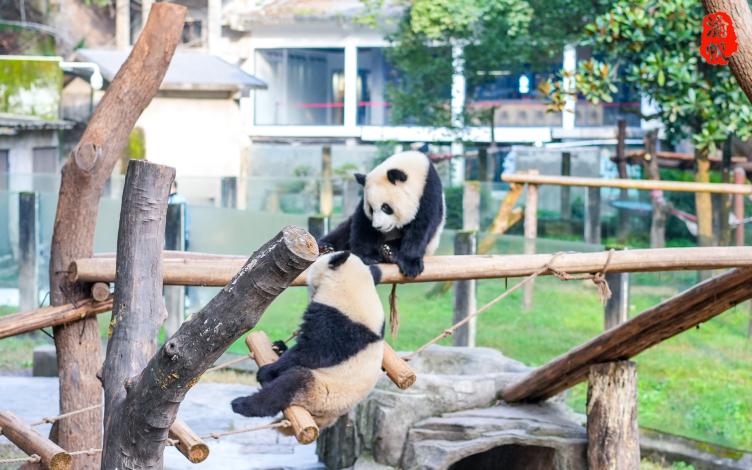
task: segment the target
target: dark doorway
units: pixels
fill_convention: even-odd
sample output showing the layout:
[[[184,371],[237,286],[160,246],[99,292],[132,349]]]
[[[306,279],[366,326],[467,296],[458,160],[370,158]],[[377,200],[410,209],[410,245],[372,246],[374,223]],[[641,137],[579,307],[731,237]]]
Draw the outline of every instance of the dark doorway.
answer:
[[[550,470],[556,468],[555,461],[555,452],[553,448],[538,446],[528,446],[512,444],[497,447],[481,453],[470,456],[457,462],[451,466],[449,470]]]

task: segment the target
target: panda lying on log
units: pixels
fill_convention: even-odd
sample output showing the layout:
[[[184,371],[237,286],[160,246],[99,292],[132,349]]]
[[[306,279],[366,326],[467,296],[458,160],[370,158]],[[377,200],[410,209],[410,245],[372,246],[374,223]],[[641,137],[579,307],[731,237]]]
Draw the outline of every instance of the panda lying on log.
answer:
[[[374,284],[380,280],[381,272],[377,266],[367,266],[357,257],[346,251],[320,256],[308,269],[308,284],[312,299],[305,313],[295,345],[282,353],[278,361],[261,367],[256,375],[262,389],[253,395],[237,398],[231,402],[233,411],[242,415],[252,417],[273,416],[291,405],[301,406],[311,414],[319,428],[328,427],[368,395],[382,375],[384,323],[384,311]]]
[[[319,240],[319,248],[322,253],[333,251],[349,250],[360,257],[367,265],[381,262],[396,263],[404,276],[417,277],[424,270],[423,257],[432,255],[437,248],[445,220],[445,204],[441,181],[435,168],[426,155],[414,150],[393,155],[377,166],[368,175],[356,174],[356,180],[364,187],[362,203],[351,216],[331,232]]]

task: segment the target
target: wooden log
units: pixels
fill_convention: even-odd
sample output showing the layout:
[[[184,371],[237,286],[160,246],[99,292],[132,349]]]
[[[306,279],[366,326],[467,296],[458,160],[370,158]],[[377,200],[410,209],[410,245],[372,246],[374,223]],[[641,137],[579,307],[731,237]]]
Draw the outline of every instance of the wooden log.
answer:
[[[156,350],[156,340],[161,325],[164,320],[164,304],[162,296],[162,268],[161,255],[164,245],[167,204],[170,188],[175,175],[175,169],[141,160],[131,160],[128,166],[122,200],[118,233],[114,308],[112,313],[111,332],[102,372],[105,403],[104,438],[102,461],[103,468],[124,468],[128,466],[123,463],[133,457],[128,446],[132,430],[128,421],[122,418],[129,411],[124,409],[127,387],[126,382],[140,374]],[[144,409],[140,413],[151,414],[152,410]],[[134,456],[152,457],[138,453]]]
[[[291,424],[293,433],[300,444],[309,444],[313,442],[318,438],[319,430],[313,418],[308,411],[299,406],[294,405],[284,408],[283,413],[285,417]],[[264,332],[259,331],[249,333],[246,338],[246,343],[255,361],[260,367],[274,362],[279,358],[272,348],[272,344]]]
[[[539,401],[547,399],[586,379],[590,366],[601,363],[627,359],[667,339],[702,323],[752,297],[752,268],[735,269],[714,277],[687,290],[647,310],[641,314],[577,347],[529,373],[520,381],[504,388],[500,394],[506,402]]]
[[[209,455],[209,448],[205,442],[183,421],[177,417],[169,429],[169,438],[178,441],[175,445],[178,450],[192,463],[200,463],[207,459]]]
[[[474,314],[477,308],[476,293],[476,280],[463,280],[454,283],[454,297],[453,324],[460,322],[470,315]],[[474,231],[459,231],[455,234],[454,247],[455,255],[470,255],[475,254],[477,233]],[[474,347],[476,336],[476,319],[474,318],[454,332],[453,337],[453,345],[457,346]]]
[[[537,185],[528,184],[526,187],[526,194],[524,216],[524,251],[525,255],[533,255],[536,251],[537,229],[538,197],[539,189]],[[526,283],[523,289],[523,300],[522,305],[524,311],[528,311],[532,308],[534,291],[534,281]],[[531,170],[529,174],[534,175],[538,173],[537,170]]]
[[[744,215],[745,211],[744,206],[744,197],[740,195],[734,195],[734,214],[737,221],[737,225],[735,229],[735,244],[742,247],[745,243],[745,229],[743,221],[745,217]],[[746,174],[743,168],[736,166],[733,171],[734,183],[739,184],[745,184],[746,180]]]
[[[19,307],[21,311],[34,309],[39,306],[39,286],[38,282],[39,266],[39,204],[37,194],[33,192],[20,192],[19,197],[19,223],[18,227],[19,263]]]
[[[585,210],[585,215],[584,238],[586,243],[598,245],[601,243],[601,199],[600,188],[594,187],[588,187],[588,198]]]
[[[381,284],[459,280],[525,277],[537,271],[551,260],[552,254],[536,254],[532,255],[496,255],[434,256],[424,258],[424,272],[415,278],[407,278],[401,275],[395,264],[381,264],[382,275]],[[736,267],[752,266],[752,247],[716,247],[698,248],[685,248],[642,249],[614,252],[608,268],[608,272],[645,272],[731,268]],[[164,261],[164,283],[170,285],[224,286],[231,280],[233,272],[237,272],[243,265],[242,258],[234,257],[220,261],[186,259],[181,262]],[[110,258],[83,258],[73,262],[69,268],[71,280],[78,282],[115,282],[115,261]],[[558,255],[552,267],[571,274],[601,272],[608,257],[608,252],[592,252],[588,253],[565,253]],[[292,286],[306,286],[306,272],[293,281]]]
[[[568,186],[604,188],[619,188],[645,190],[659,190],[679,192],[691,192],[752,195],[752,186],[720,183],[709,183],[666,181],[662,180],[658,181],[645,180],[568,177],[546,175],[504,174],[501,178],[504,182],[511,183]]]
[[[411,368],[407,362],[398,355],[390,345],[384,342],[384,355],[382,367],[388,376],[398,388],[405,390],[412,386],[415,382],[417,378],[415,371]]]
[[[698,245],[704,247],[713,246],[713,206],[710,193],[704,192],[695,192],[695,203],[697,219],[697,229]],[[695,152],[697,163],[695,178],[698,184],[709,184],[710,176],[710,166],[707,159],[709,151],[705,150],[696,149]]]
[[[108,283],[101,282],[97,282],[92,285],[91,290],[91,295],[93,300],[97,302],[103,302],[107,300],[111,296],[110,287]]]
[[[101,193],[115,166],[119,161],[135,123],[160,86],[183,30],[186,7],[167,3],[153,5],[146,25],[117,74],[109,84],[105,93],[95,110],[78,144],[63,167],[51,246],[50,273],[50,299],[53,306],[79,302],[90,294],[87,286],[70,284],[66,271],[72,260],[92,256],[95,231]],[[100,329],[95,318],[87,317],[82,320],[55,329],[55,341],[60,374],[60,412],[65,413],[101,402],[101,384],[96,375],[102,363]],[[74,416],[53,425],[56,442],[65,449],[84,449],[100,447],[102,442],[102,413],[98,411]],[[99,469],[100,454],[75,456],[74,463],[75,469]]]
[[[44,437],[14,414],[8,411],[0,411],[0,433],[29,455],[38,455],[41,459],[41,463],[47,468],[53,470],[67,470],[72,469],[72,457],[63,449],[51,441]]]
[[[122,408],[124,412],[117,417],[122,428],[131,430],[114,447],[128,459],[128,466],[135,468],[161,468],[163,451],[168,435],[168,429],[176,417],[178,408],[188,392],[231,344],[256,325],[266,308],[296,277],[318,257],[316,241],[302,229],[290,226],[284,229],[255,252],[232,280],[205,306],[188,321],[184,322],[178,330],[151,358],[140,374],[127,382],[128,390]],[[119,464],[105,468],[125,468]]]
[[[651,244],[651,248],[661,248],[665,247],[665,232],[666,222],[670,209],[661,190],[655,190],[651,192],[651,203],[652,207],[650,237]],[[644,168],[645,172],[650,180],[660,180],[660,173],[657,158],[655,157],[658,134],[657,130],[651,130],[645,134],[645,143],[646,153],[644,157],[645,163]]]
[[[625,153],[626,130],[627,127],[625,119],[619,119],[617,123],[617,134],[616,157],[619,178],[624,179],[628,179],[626,152]],[[617,235],[620,243],[625,243],[629,230],[629,218],[626,210],[618,209],[618,228]],[[621,187],[620,192],[619,199],[623,201],[628,200],[628,194],[627,189]]]
[[[0,317],[0,339],[34,331],[44,328],[63,325],[91,316],[112,310],[112,298],[106,300],[101,302],[90,299],[80,300],[76,305],[70,304],[53,307],[45,307]]]
[[[593,470],[640,470],[640,458],[639,435],[637,416],[637,381],[635,363],[627,361],[592,365],[589,372],[589,383],[587,399],[588,469]]]

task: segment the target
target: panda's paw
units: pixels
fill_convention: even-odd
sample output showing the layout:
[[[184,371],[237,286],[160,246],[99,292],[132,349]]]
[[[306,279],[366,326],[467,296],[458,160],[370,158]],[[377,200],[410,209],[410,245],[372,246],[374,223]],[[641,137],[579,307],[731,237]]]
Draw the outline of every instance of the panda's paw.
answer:
[[[280,356],[288,349],[286,343],[282,340],[273,341],[272,348],[277,355]]]
[[[262,385],[271,381],[276,377],[276,373],[273,367],[269,367],[273,364],[269,364],[264,366],[261,366],[257,372],[257,381]]]
[[[235,399],[231,403],[231,405],[233,412],[248,417],[261,416],[255,413],[253,396],[248,396],[244,397],[239,397]]]
[[[331,244],[327,242],[319,242],[318,244],[319,254],[322,255],[330,253],[336,251],[335,247]]]
[[[419,257],[417,258],[402,257],[398,257],[396,261],[401,273],[407,277],[413,278],[416,277],[423,272],[424,268],[423,259]]]

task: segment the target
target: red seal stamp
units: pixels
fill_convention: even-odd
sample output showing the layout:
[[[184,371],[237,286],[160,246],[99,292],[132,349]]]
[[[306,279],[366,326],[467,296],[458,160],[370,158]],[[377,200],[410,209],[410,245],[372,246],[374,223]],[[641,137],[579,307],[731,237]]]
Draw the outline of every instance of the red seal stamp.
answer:
[[[733,25],[731,17],[725,12],[717,12],[706,15],[703,20],[703,26],[700,49],[700,53],[707,63],[714,65],[725,65],[729,62],[727,60],[737,49],[737,37]]]

